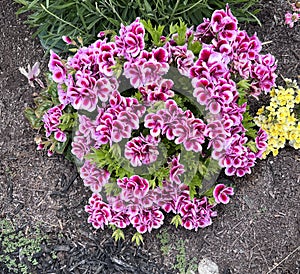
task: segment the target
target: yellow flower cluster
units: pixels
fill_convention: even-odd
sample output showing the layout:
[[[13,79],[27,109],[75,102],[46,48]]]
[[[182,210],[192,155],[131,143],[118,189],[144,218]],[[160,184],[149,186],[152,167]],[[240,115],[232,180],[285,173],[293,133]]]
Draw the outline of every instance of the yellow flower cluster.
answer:
[[[285,79],[286,84],[286,88],[280,86],[276,89],[272,89],[270,93],[271,99],[269,106],[263,106],[258,110],[257,115],[254,119],[256,124],[268,133],[268,149],[264,152],[263,157],[264,159],[271,151],[275,157],[276,156],[280,148],[283,148],[287,142],[296,149],[300,148],[300,123],[299,119],[300,97],[300,90],[296,82],[289,79]]]

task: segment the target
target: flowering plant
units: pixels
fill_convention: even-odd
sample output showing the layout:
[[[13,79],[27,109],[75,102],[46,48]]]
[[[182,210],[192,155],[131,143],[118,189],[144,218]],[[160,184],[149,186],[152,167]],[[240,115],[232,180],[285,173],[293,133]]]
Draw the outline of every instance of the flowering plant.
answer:
[[[267,149],[263,154],[264,159],[271,151],[275,157],[278,153],[280,148],[283,148],[288,140],[290,145],[296,149],[300,149],[300,124],[299,120],[300,110],[300,90],[296,82],[289,79],[285,79],[286,84],[286,88],[279,86],[277,89],[273,88],[270,93],[271,99],[270,104],[266,107],[264,106],[259,109],[255,118],[256,124],[262,128],[268,135],[268,139],[267,141],[268,145]]]
[[[293,28],[295,23],[300,19],[300,1],[296,1],[295,3],[291,3],[291,6],[292,12],[287,12],[285,15],[285,24],[286,24],[291,28]]]
[[[247,107],[247,98],[251,95],[257,97],[263,91],[268,93],[275,84],[275,61],[273,55],[260,53],[262,46],[256,35],[250,36],[244,31],[238,29],[238,23],[227,5],[226,10],[215,11],[210,19],[206,19],[194,29],[182,23],[170,26],[168,36],[162,36],[164,26],[153,27],[151,23],[138,19],[128,26],[122,25],[118,36],[107,32],[99,32],[99,40],[86,47],[80,46],[75,55],[64,60],[51,50],[49,67],[56,90],[55,104],[45,112],[40,120],[45,130],[45,137],[39,138],[38,145],[47,149],[50,155],[70,138],[70,129],[75,126],[75,116],[78,115],[78,125],[72,138],[71,151],[80,165],[80,176],[93,193],[85,209],[89,215],[88,221],[97,229],[109,225],[115,229],[113,236],[117,239],[125,237],[121,229],[131,225],[137,230],[133,240],[141,241],[141,234],[159,228],[164,222],[164,213],[175,213],[172,223],[194,230],[208,226],[216,215],[215,206],[220,203],[227,204],[233,192],[233,187],[215,183],[214,175],[223,167],[227,176],[241,176],[250,173],[257,159],[261,157],[267,146],[265,132],[253,123]],[[67,43],[77,44],[68,37],[63,37]]]

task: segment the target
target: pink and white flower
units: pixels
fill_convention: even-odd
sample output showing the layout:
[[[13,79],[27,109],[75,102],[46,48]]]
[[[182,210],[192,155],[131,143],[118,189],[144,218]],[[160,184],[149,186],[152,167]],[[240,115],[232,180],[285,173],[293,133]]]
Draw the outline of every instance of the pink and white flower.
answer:
[[[99,229],[99,228],[104,229],[104,225],[108,225],[112,218],[112,214],[110,205],[102,201],[102,197],[97,193],[93,193],[92,197],[89,200],[89,205],[85,206],[85,211],[91,215],[88,218],[88,223],[92,224],[94,228]]]
[[[215,200],[217,204],[222,203],[222,204],[226,204],[229,203],[230,199],[228,196],[230,196],[234,195],[234,191],[232,187],[227,187],[223,184],[219,184],[214,188],[213,195]]]
[[[164,216],[162,212],[156,208],[152,208],[147,210],[143,210],[141,213],[130,218],[130,221],[135,228],[136,228],[138,232],[142,234],[146,232],[151,232],[153,228],[154,229],[157,229],[163,224]]]
[[[129,178],[126,177],[122,179],[118,179],[117,182],[118,185],[122,190],[121,196],[124,201],[129,201],[135,199],[141,199],[146,196],[149,190],[149,182],[145,179],[137,175],[134,175]]]
[[[51,134],[54,133],[54,137],[57,141],[62,142],[66,142],[67,138],[66,134],[58,127],[61,123],[60,118],[62,115],[62,111],[64,107],[65,106],[61,104],[50,109],[44,114],[42,119],[44,124],[44,127],[46,131],[46,137],[50,137]]]
[[[125,150],[124,154],[126,159],[130,160],[131,165],[135,167],[143,165],[148,165],[156,161],[157,158],[159,154],[158,145],[160,140],[150,135],[149,135],[145,137],[142,136],[131,139],[125,146]]]
[[[93,192],[100,192],[105,184],[108,183],[110,177],[110,173],[106,170],[102,169],[100,169],[94,164],[93,164],[89,161],[85,161],[84,165],[81,167],[80,172],[80,177],[83,179],[84,185],[90,187]]]
[[[292,13],[288,12],[285,15],[285,24],[286,24],[291,28],[293,28],[295,23],[300,19],[300,14],[296,13],[297,12]]]

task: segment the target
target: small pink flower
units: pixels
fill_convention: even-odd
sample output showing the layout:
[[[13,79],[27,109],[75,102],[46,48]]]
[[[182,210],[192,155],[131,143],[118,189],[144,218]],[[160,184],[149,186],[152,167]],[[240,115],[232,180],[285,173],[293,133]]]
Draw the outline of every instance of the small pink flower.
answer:
[[[71,37],[66,36],[62,36],[62,40],[66,43],[70,45],[70,44],[74,44],[72,45],[76,44],[75,41],[70,38]]]
[[[85,161],[84,165],[81,167],[80,172],[80,177],[83,179],[84,185],[90,187],[93,192],[99,192],[101,191],[103,186],[107,183],[110,177],[110,173],[106,170],[102,169],[100,169],[94,164],[93,164],[89,161]]]
[[[171,89],[173,85],[174,84],[172,80],[166,79],[162,79],[155,82],[139,88],[140,91],[146,103],[150,103],[150,104],[156,101],[165,101],[169,98],[174,96],[174,93]]]
[[[46,137],[50,137],[51,133],[53,133],[54,131],[55,135],[54,136],[57,141],[64,142],[66,141],[66,136],[59,128],[60,123],[60,118],[62,115],[62,111],[64,107],[65,106],[61,104],[57,106],[51,108],[44,114],[42,119],[44,123],[44,127],[46,131]]]
[[[38,144],[36,149],[39,150],[43,150],[45,146],[44,144],[40,143]]]
[[[112,124],[111,139],[111,141],[118,143],[119,142],[124,138],[128,138],[131,136],[131,132],[129,127],[124,123],[118,120],[114,120]]]
[[[256,154],[257,159],[258,158],[261,158],[263,153],[267,148],[268,144],[267,143],[268,136],[266,132],[261,128],[260,128],[255,139],[255,143],[258,150]]]
[[[228,196],[230,195],[230,196],[234,195],[234,191],[232,187],[227,187],[223,184],[218,184],[215,188],[213,192],[213,195],[217,204],[221,203],[225,204],[229,203],[230,199]]]
[[[294,3],[291,3],[291,4],[293,11],[298,12],[300,12],[300,7],[298,2],[298,4]]]
[[[50,51],[50,58],[48,66],[49,69],[52,73],[52,77],[55,82],[60,84],[64,82],[66,78],[67,72],[67,71],[61,59],[56,53],[51,50]]]
[[[213,206],[215,205],[209,205],[207,197],[204,197],[200,199],[196,198],[195,198],[191,201],[188,194],[188,198],[183,197],[179,211],[179,212],[182,217],[182,223],[183,227],[189,230],[195,229],[197,231],[198,228],[203,228],[208,226],[212,224],[212,222],[211,217],[215,217],[216,216],[216,212],[212,211]]]
[[[105,36],[105,34],[106,36],[105,31],[100,31],[97,36],[99,38],[101,38]]]
[[[19,70],[28,80],[28,82],[31,87],[35,87],[34,85],[34,81],[35,81],[41,86],[39,87],[45,88],[43,83],[38,77],[40,73],[39,64],[39,62],[37,62],[31,67],[28,63],[28,71],[26,71],[26,69],[22,67],[19,68]]]
[[[115,42],[117,47],[118,47],[120,54],[121,55],[128,58],[128,59],[137,57],[142,50],[144,49],[145,45],[144,39],[145,31],[144,26],[139,22],[139,18],[137,18],[131,25],[127,26],[121,25],[120,34],[120,35],[115,37],[116,42]]]
[[[88,154],[90,152],[91,144],[90,140],[87,138],[83,136],[75,136],[71,145],[72,147],[72,151],[71,149],[72,154],[76,156],[79,160],[83,160],[84,156]]]
[[[150,133],[153,137],[157,137],[160,135],[162,127],[163,127],[163,119],[160,115],[152,113],[150,113],[146,115],[145,120],[145,127],[150,129]]]
[[[118,84],[116,80],[109,79],[105,78],[100,78],[100,80],[99,78],[95,84],[94,89],[94,90],[98,97],[102,102],[107,102],[109,99],[112,93],[118,88]]]
[[[54,137],[57,141],[62,142],[66,142],[67,138],[66,134],[62,131],[59,129],[55,132],[54,133]]]
[[[113,211],[112,217],[110,221],[110,224],[112,224],[119,228],[123,228],[127,227],[130,223],[129,216],[129,214],[123,212],[119,212],[115,213]]]
[[[94,193],[90,199],[89,200],[89,205],[85,205],[85,211],[91,215],[88,218],[88,223],[92,224],[94,228],[99,229],[99,228],[104,229],[104,225],[108,225],[111,220],[112,216],[110,205],[102,201],[102,197],[97,193]]]
[[[142,136],[133,138],[133,139],[128,142],[125,146],[125,157],[129,160],[130,160],[131,165],[135,167],[138,166],[147,165],[152,163],[155,162],[159,154],[158,147],[159,142],[160,140],[150,135],[149,135],[145,137]]]
[[[180,164],[179,159],[180,161],[180,155],[177,155],[179,156],[173,158],[171,164],[170,174],[169,178],[172,183],[175,183],[179,185],[181,182],[179,176],[185,173],[184,165]]]
[[[67,92],[67,96],[70,98],[72,106],[77,110],[82,109],[91,112],[95,110],[97,105],[97,100],[98,102],[97,96],[93,90],[89,88],[84,87],[78,88],[80,87],[69,87]]]
[[[122,197],[123,195],[125,201],[127,201],[131,200],[135,198],[140,199],[144,197],[145,197],[149,190],[149,181],[137,175],[134,175],[129,178],[126,177],[122,179],[118,179],[117,181],[118,185],[122,190]]]
[[[225,12],[224,10],[219,10],[215,11],[212,15],[211,22],[211,27],[213,32],[218,33],[220,38],[225,39],[227,39],[231,41],[234,40],[236,34],[237,26],[237,20],[232,14],[230,10],[228,5],[227,4]]]
[[[57,87],[58,98],[61,104],[63,104],[65,106],[69,104],[71,102],[69,96],[68,98],[67,93],[63,88],[61,84],[58,84]]]
[[[288,11],[285,15],[285,24],[289,25],[290,28],[293,28],[294,27],[294,23],[298,21],[300,17],[300,14],[297,14],[295,11],[293,14],[289,12]]]
[[[130,217],[131,224],[132,222],[133,227],[135,227],[139,233],[145,233],[146,231],[151,232],[153,228],[154,229],[158,229],[163,223],[164,217],[163,213],[159,210],[155,208],[150,208],[152,209],[143,210],[137,215],[131,218]]]

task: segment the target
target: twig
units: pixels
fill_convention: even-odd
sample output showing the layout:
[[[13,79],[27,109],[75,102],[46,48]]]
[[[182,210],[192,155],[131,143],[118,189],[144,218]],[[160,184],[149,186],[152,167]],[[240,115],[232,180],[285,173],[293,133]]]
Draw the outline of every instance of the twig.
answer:
[[[121,266],[134,271],[135,269],[134,267],[119,259],[114,257],[111,258],[111,259],[113,263],[115,263]]]
[[[272,39],[271,41],[268,41],[262,42],[262,45],[266,45],[272,43],[273,43]]]
[[[299,246],[295,249],[283,259],[278,263],[276,263],[274,267],[272,269],[265,273],[265,274],[269,274],[274,270],[285,261],[299,249],[300,249],[300,246]]]

